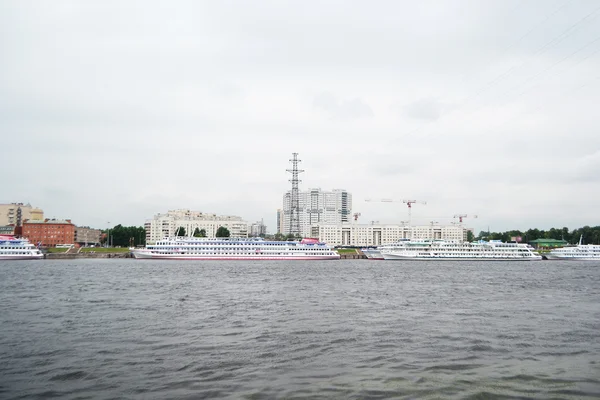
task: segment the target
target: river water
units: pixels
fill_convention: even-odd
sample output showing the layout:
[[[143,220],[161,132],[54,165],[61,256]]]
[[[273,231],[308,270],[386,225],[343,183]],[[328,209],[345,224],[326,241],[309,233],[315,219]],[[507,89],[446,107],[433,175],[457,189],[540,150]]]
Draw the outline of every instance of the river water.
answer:
[[[137,398],[141,399],[262,398],[418,399],[551,398],[600,398],[600,263],[590,262],[405,262],[354,260],[303,262],[179,262],[124,259],[94,260],[49,260],[0,263],[0,398],[46,399],[54,397],[78,399]]]

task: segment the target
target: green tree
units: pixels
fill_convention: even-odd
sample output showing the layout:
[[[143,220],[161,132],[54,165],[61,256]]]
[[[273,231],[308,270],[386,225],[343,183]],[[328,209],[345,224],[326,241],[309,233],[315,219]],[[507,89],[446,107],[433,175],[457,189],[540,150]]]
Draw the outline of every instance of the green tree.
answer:
[[[200,237],[204,238],[207,237],[206,231],[205,229],[201,229],[199,233],[200,234],[199,238]]]
[[[468,232],[467,230],[467,240],[468,242],[472,242],[474,240],[474,236],[473,232],[469,230]]]
[[[186,231],[184,227],[179,227],[176,232],[176,236],[186,236]]]
[[[123,226],[119,224],[110,229],[110,239],[111,245],[118,247],[140,246],[145,244],[146,233],[144,227],[128,226]],[[106,241],[105,237],[102,241]]]
[[[216,233],[216,237],[221,238],[230,237],[230,233],[228,229],[226,227],[220,226],[222,227],[219,227]]]
[[[201,237],[200,234],[200,229],[197,227],[196,227],[193,234],[193,237]]]
[[[273,235],[273,240],[278,241],[284,241],[286,236],[281,233],[277,233]]]

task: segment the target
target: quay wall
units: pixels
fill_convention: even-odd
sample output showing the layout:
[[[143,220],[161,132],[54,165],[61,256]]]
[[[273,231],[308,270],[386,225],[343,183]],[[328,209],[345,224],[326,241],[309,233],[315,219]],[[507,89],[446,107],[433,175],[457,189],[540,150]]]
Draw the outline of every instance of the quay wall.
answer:
[[[363,254],[340,254],[340,259],[367,259],[367,257]]]
[[[44,254],[44,259],[62,259],[66,260],[75,259],[108,258],[132,258],[132,254],[128,252],[114,253],[89,253],[48,253]]]

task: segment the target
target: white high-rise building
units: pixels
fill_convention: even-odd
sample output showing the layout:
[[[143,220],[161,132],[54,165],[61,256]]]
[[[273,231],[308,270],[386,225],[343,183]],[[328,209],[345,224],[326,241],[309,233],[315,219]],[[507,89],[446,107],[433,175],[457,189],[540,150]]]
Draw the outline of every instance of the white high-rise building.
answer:
[[[463,241],[467,240],[467,233],[469,229],[458,225],[444,226],[437,225],[421,226],[411,226],[380,224],[360,224],[347,223],[331,225],[319,224],[311,226],[311,237],[319,238],[319,240],[334,246],[378,246],[384,244],[392,243],[401,239],[411,239],[416,240],[431,239],[454,240]]]
[[[312,232],[311,227],[318,224],[331,225],[341,224],[350,222],[352,209],[352,197],[350,193],[343,189],[335,189],[331,191],[323,191],[319,188],[314,188],[299,192],[299,214],[300,234],[305,237],[311,236]],[[283,234],[290,234],[291,199],[291,191],[287,191],[283,197]]]
[[[276,219],[276,223],[277,229],[276,233],[281,234],[284,232],[284,214],[282,209],[278,209],[277,212]]]
[[[266,226],[265,226],[263,221],[262,220],[251,224],[250,227],[250,236],[253,237],[264,237],[265,234],[266,236]]]
[[[179,227],[185,229],[186,236],[192,236],[197,228],[200,231],[204,230],[207,237],[214,238],[219,227],[224,227],[228,229],[231,237],[248,237],[248,223],[238,216],[223,216],[182,209],[177,210],[171,210],[164,214],[157,214],[151,219],[146,221],[145,225],[146,235],[146,242],[150,245],[163,238],[176,236]]]

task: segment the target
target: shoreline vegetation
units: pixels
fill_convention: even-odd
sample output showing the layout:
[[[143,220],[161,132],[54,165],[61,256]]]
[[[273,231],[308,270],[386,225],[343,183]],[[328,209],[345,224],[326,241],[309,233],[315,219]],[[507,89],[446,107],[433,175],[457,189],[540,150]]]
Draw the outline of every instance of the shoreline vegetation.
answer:
[[[563,240],[570,244],[577,244],[581,237],[583,244],[600,244],[600,226],[593,227],[586,225],[586,226],[571,230],[566,227],[560,228],[552,228],[546,231],[537,229],[529,229],[525,231],[515,230],[511,230],[503,232],[499,232],[481,231],[475,239],[492,240],[501,240],[504,242],[514,241],[513,238],[520,238],[523,243],[528,243],[534,240],[543,239]]]

